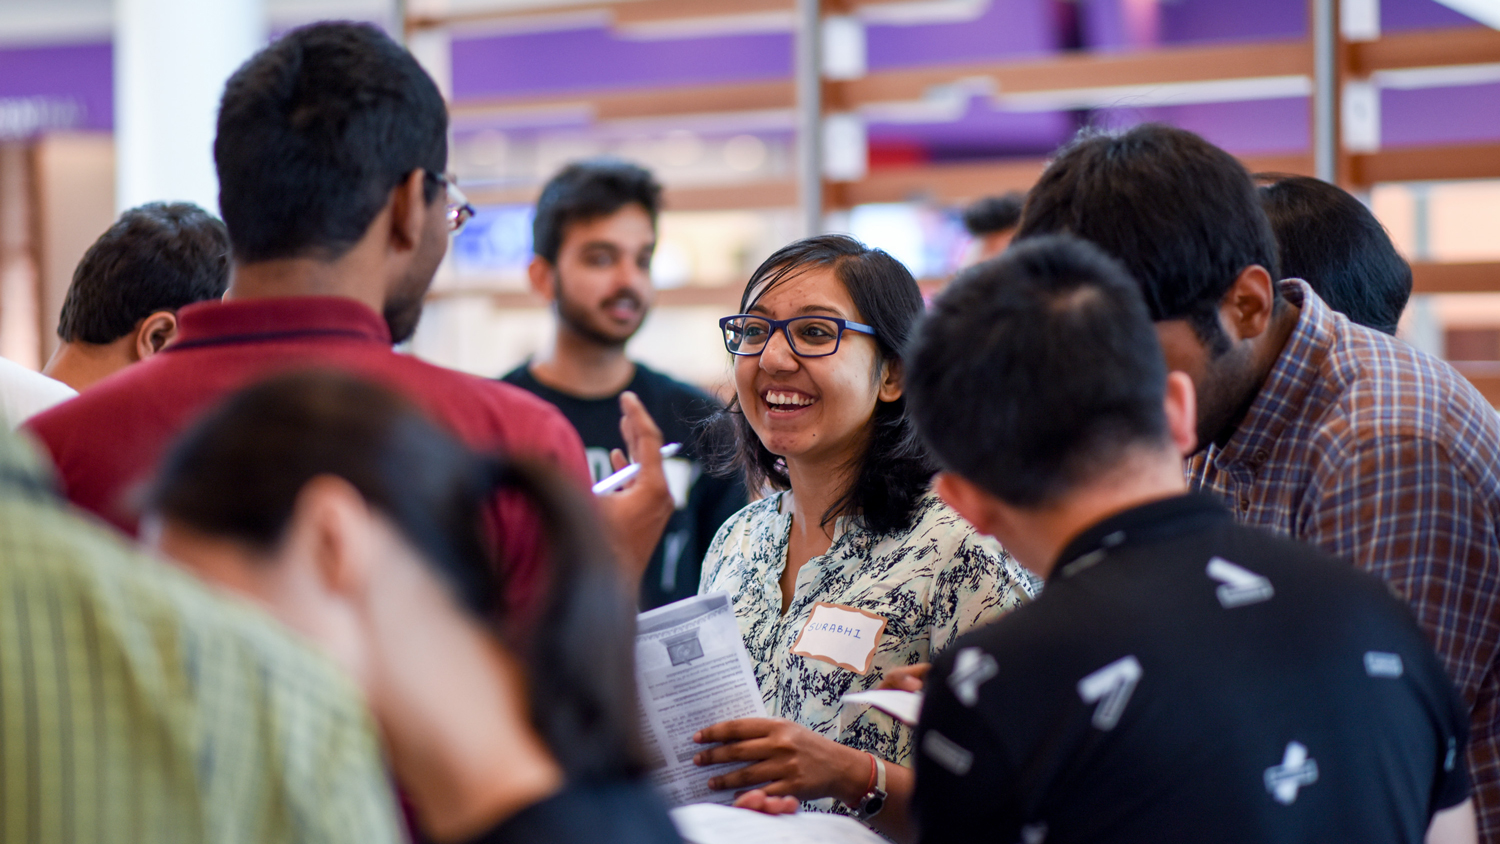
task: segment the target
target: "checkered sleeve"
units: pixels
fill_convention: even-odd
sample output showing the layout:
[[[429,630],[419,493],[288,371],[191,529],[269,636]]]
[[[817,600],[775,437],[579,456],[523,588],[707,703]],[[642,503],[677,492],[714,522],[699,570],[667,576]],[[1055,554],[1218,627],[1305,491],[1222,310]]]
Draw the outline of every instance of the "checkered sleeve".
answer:
[[[1408,602],[1469,707],[1497,708],[1497,645],[1500,641],[1500,538],[1483,496],[1441,444],[1416,436],[1390,436],[1366,440],[1342,459],[1328,460],[1305,500],[1297,536],[1330,552],[1352,559],[1357,566],[1384,579],[1397,595]],[[1471,711],[1470,771],[1481,811],[1481,830],[1500,834],[1500,711]]]

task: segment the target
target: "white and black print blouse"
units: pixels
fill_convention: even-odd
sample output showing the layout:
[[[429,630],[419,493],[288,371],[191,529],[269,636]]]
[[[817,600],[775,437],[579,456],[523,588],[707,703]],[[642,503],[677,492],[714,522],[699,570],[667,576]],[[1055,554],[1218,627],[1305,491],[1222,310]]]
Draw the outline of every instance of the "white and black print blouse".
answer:
[[[910,531],[875,537],[858,518],[839,518],[829,552],[809,560],[799,571],[794,596],[783,616],[781,586],[792,519],[790,494],[782,492],[748,505],[719,530],[704,560],[699,593],[728,592],[769,714],[796,722],[841,743],[903,765],[911,765],[913,730],[885,713],[869,708],[840,727],[840,697],[876,687],[888,669],[929,661],[966,630],[988,622],[1031,599],[1040,582],[991,539],[982,535],[931,492],[918,503]],[[868,670],[863,675],[826,661],[790,652],[820,601],[855,608],[887,619]]]

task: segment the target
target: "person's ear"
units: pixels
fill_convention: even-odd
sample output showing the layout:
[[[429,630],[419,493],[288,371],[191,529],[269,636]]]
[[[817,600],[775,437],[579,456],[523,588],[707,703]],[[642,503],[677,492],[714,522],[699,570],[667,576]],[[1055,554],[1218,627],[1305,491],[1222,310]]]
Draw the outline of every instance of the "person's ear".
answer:
[[[883,402],[893,402],[902,396],[904,388],[903,376],[904,372],[903,366],[899,360],[887,360],[882,363],[880,374],[880,383],[878,395],[878,399]]]
[[[320,475],[309,480],[299,492],[294,507],[291,531],[314,569],[315,580],[324,595],[353,603],[366,587],[371,577],[370,569],[377,553],[378,537],[373,524],[376,517],[357,490],[344,479],[330,475]]]
[[[414,170],[393,189],[389,206],[391,210],[390,221],[391,244],[393,248],[403,251],[414,249],[421,242],[427,221],[428,207],[424,194],[426,171],[421,168]]]
[[[534,255],[528,266],[528,276],[530,287],[533,293],[550,303],[556,299],[555,265],[542,256]]]
[[[165,310],[152,313],[140,322],[135,332],[135,342],[132,350],[136,360],[143,360],[161,351],[178,334],[178,324],[176,314],[170,311]]]
[[[1220,317],[1232,341],[1255,338],[1261,336],[1269,326],[1275,301],[1276,285],[1266,269],[1258,265],[1249,265],[1242,270],[1222,299],[1220,305]]]
[[[1196,396],[1192,380],[1187,374],[1179,371],[1171,371],[1167,376],[1164,400],[1164,407],[1168,428],[1174,447],[1184,457],[1193,454],[1197,446]]]
[[[947,504],[981,533],[994,536],[1004,516],[999,510],[999,504],[994,497],[961,475],[942,470],[936,475],[932,490]]]

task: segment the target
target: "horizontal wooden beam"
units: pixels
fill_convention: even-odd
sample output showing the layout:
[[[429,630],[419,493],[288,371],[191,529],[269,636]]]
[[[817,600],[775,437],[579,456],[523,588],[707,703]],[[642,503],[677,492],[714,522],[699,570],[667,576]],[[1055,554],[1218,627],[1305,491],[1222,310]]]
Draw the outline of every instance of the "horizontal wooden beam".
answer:
[[[704,186],[668,186],[664,189],[663,206],[666,211],[702,211],[793,207],[797,201],[797,187],[795,182],[787,180]],[[540,193],[540,184],[516,187],[465,187],[465,193],[473,204],[480,206],[505,205],[530,205],[535,203]]]
[[[1473,26],[1386,34],[1374,41],[1348,43],[1349,69],[1356,75],[1364,76],[1382,70],[1474,64],[1500,63],[1500,32],[1483,26]]]
[[[1465,293],[1500,293],[1500,262],[1460,263],[1412,262],[1413,293],[1420,294]]]
[[[408,16],[405,25],[408,32],[455,26],[517,22],[544,17],[555,17],[560,14],[608,13],[614,25],[624,27],[683,22],[707,21],[795,11],[796,0],[660,0],[604,0],[577,4],[469,11],[445,14],[418,14]],[[824,0],[825,12],[832,14],[851,14],[864,7],[909,3],[913,0]]]
[[[917,199],[954,203],[964,203],[983,196],[1015,190],[1026,191],[1035,183],[1047,163],[1043,158],[1010,161],[951,164],[936,164],[875,170],[859,182],[835,183],[828,192],[836,207],[850,207],[866,203],[899,202]]]
[[[459,120],[494,118],[576,109],[597,120],[610,120],[768,110],[791,110],[795,104],[795,85],[789,79],[711,85],[697,85],[625,90],[596,90],[558,94],[466,100],[455,102],[449,107],[452,118]]]
[[[1026,94],[1115,87],[1303,75],[1312,74],[1312,48],[1303,40],[1198,47],[1174,47],[1122,54],[1073,52],[1027,60],[928,67],[877,72],[858,79],[827,82],[824,99],[832,110],[849,110],[875,103],[921,99],[931,88],[963,82],[977,82],[1000,94]]]
[[[1500,178],[1500,144],[1422,147],[1384,150],[1350,156],[1352,177],[1355,184],[1367,186],[1382,182]]]

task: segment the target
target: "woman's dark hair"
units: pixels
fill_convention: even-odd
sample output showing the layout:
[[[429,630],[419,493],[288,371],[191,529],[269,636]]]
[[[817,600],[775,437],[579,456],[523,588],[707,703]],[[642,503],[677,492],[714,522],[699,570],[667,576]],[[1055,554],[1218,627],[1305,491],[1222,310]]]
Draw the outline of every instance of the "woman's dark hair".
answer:
[[[490,625],[527,663],[533,724],[572,779],[638,775],[645,767],[634,702],[634,613],[583,495],[546,467],[519,460],[477,455],[427,419],[416,407],[382,387],[340,373],[306,372],[276,377],[234,395],[180,439],[168,455],[146,500],[147,509],[205,534],[234,540],[256,550],[271,551],[282,541],[302,487],[318,475],[341,477],[390,521],[450,589],[458,605]],[[549,553],[550,589],[533,625],[525,635],[504,632],[502,567],[496,564],[489,505],[499,491],[529,500],[543,527]]]
[[[861,320],[873,328],[881,360],[899,366],[903,348],[924,305],[917,283],[905,266],[880,249],[872,249],[845,235],[823,235],[800,240],[778,250],[757,268],[747,283],[739,306],[742,314],[771,289],[794,281],[812,267],[829,267],[848,292]],[[861,515],[868,530],[880,534],[907,529],[918,501],[925,493],[936,467],[917,436],[903,397],[891,402],[877,402],[872,421],[871,435],[850,488],[824,513],[824,524],[841,515]],[[783,459],[766,449],[747,420],[737,398],[714,419],[722,434],[716,453],[716,468],[724,473],[742,469],[751,489],[767,484],[777,489],[789,489],[790,481]]]

